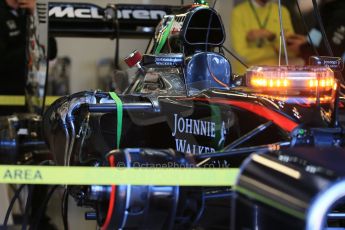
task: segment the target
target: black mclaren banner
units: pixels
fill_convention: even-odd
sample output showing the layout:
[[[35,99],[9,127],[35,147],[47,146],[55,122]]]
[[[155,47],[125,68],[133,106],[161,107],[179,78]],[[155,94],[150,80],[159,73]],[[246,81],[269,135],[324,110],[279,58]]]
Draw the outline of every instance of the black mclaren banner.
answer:
[[[178,6],[158,5],[144,5],[120,4],[109,6],[103,8],[95,4],[83,3],[72,3],[50,2],[49,5],[49,31],[52,36],[94,37],[112,37],[116,35],[117,21],[121,38],[122,37],[131,36],[151,36],[153,33],[156,26],[164,16],[171,13],[179,8]]]

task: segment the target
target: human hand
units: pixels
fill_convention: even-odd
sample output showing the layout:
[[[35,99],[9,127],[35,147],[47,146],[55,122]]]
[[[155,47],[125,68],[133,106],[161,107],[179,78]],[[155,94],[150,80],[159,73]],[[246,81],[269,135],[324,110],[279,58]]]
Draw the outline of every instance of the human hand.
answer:
[[[36,6],[36,0],[18,0],[18,4],[19,8],[24,9],[30,10],[28,11],[32,14],[33,14],[35,10]]]
[[[275,34],[265,29],[252,29],[254,30],[250,30],[247,34],[247,41],[252,42],[262,39],[266,39],[270,41],[271,41],[275,40],[276,36]]]
[[[307,41],[306,36],[297,34],[293,34],[293,35],[288,36],[286,40],[287,46],[289,50],[290,51],[296,54],[299,54],[300,52],[300,47],[305,44],[307,43]]]

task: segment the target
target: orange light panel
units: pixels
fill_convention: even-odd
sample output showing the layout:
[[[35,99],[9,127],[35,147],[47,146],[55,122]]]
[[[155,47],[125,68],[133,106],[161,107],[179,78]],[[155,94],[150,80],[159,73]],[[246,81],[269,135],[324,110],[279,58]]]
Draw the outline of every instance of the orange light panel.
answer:
[[[284,90],[316,91],[317,89],[320,91],[325,91],[332,90],[335,84],[333,71],[330,68],[321,66],[255,66],[248,69],[246,75],[247,80],[247,84],[249,87],[271,91]]]

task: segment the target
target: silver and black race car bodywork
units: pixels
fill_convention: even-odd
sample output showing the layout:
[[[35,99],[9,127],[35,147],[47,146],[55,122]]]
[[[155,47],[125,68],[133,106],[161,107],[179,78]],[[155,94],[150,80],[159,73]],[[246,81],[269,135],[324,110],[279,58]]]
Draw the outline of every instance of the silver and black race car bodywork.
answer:
[[[339,99],[336,87],[323,92],[318,86],[307,92],[280,90],[257,90],[250,86],[253,82],[232,73],[231,63],[224,56],[222,47],[225,37],[223,25],[220,17],[215,10],[203,5],[194,5],[174,15],[166,15],[158,28],[146,55],[140,56],[136,51],[126,60],[129,65],[139,67],[135,79],[125,93],[118,95],[110,92],[86,91],[64,97],[55,102],[46,112],[43,123],[46,138],[58,164],[70,166],[80,165],[93,167],[106,166],[117,167],[118,163],[125,167],[136,167],[147,164],[152,165],[171,162],[174,166],[195,167],[238,167],[246,160],[237,187],[196,188],[171,186],[133,186],[129,185],[105,186],[73,186],[68,188],[69,193],[82,205],[93,207],[98,215],[93,216],[104,229],[191,229],[195,228],[208,229],[253,229],[257,226],[265,226],[265,229],[274,229],[291,216],[291,212],[283,212],[291,200],[278,204],[283,210],[281,217],[284,221],[277,219],[277,224],[260,225],[255,221],[260,219],[255,211],[258,204],[268,205],[267,212],[274,213],[277,208],[266,202],[271,194],[262,192],[257,194],[263,199],[255,199],[249,189],[257,190],[247,180],[267,179],[273,186],[262,183],[263,188],[275,188],[278,194],[283,194],[284,181],[279,182],[279,175],[272,181],[268,174],[260,174],[261,170],[266,173],[269,169],[251,170],[250,158],[246,158],[253,152],[274,154],[274,158],[283,154],[278,150],[294,146],[338,146],[338,151],[342,152],[343,132],[338,120]],[[301,70],[314,71],[316,67],[283,67],[285,71],[292,71],[297,76]],[[316,176],[312,172],[308,172],[305,181]],[[324,187],[314,187],[311,197]],[[295,229],[303,229],[304,218]],[[250,225],[245,221],[247,217],[254,218]],[[293,187],[295,182],[290,180],[286,185]],[[234,198],[234,191],[238,192],[239,200]],[[236,205],[230,205],[233,197]],[[331,181],[340,177],[327,178]],[[284,160],[275,164],[285,164]],[[330,69],[323,68],[328,73]]]

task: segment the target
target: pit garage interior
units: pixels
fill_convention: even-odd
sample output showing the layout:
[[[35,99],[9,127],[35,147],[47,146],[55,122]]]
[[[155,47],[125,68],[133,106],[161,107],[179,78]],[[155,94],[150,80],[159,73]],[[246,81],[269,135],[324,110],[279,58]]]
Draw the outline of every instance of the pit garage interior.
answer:
[[[134,0],[120,1],[88,0],[34,1],[34,11],[26,10],[25,0],[0,0],[8,11],[16,17],[25,17],[25,81],[22,94],[16,93],[0,92],[0,229],[198,229],[264,229],[319,229],[336,230],[345,229],[345,149],[345,90],[343,63],[345,56],[345,5],[343,0],[189,0]],[[10,20],[1,24],[0,33],[13,26]],[[5,40],[0,36],[0,50],[8,51]],[[14,11],[11,4],[25,5],[22,10]]]

